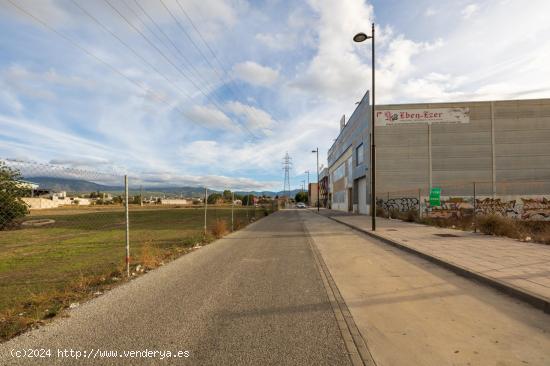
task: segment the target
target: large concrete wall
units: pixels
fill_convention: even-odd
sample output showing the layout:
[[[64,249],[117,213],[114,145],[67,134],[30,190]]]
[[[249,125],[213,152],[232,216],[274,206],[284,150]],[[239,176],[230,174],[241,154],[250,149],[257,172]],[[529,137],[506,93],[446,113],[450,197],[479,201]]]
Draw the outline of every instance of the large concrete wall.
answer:
[[[431,124],[431,145],[432,187],[444,187],[447,194],[470,194],[473,190],[473,182],[478,182],[476,186],[477,194],[489,195],[546,194],[550,193],[550,99],[508,101],[383,105],[375,109],[410,109],[467,107],[470,111],[470,124]],[[377,164],[377,196],[383,196],[385,192],[412,191],[422,188],[425,195],[430,186],[429,127],[425,124],[414,125],[376,126]]]

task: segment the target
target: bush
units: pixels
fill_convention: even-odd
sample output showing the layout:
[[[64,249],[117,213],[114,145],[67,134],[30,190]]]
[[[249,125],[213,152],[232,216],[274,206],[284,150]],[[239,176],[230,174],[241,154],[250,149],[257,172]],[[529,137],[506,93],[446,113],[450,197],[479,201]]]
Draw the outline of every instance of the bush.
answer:
[[[21,182],[21,176],[19,172],[7,166],[2,162],[0,160],[0,231],[17,225],[19,219],[23,218],[28,212],[28,208],[22,199],[29,191]]]
[[[227,231],[227,225],[225,221],[225,220],[216,219],[216,220],[212,229],[211,230],[212,234],[218,239],[222,237]]]
[[[408,210],[408,211],[400,213],[399,218],[407,222],[417,222],[419,217],[418,212],[417,210]]]
[[[376,209],[376,216],[378,217],[382,217],[386,218],[388,217],[384,208],[377,206]]]
[[[501,216],[497,215],[490,215],[488,216],[481,216],[476,218],[477,227],[481,232],[489,235],[506,236],[512,238],[522,238],[522,231],[520,227],[515,220]]]

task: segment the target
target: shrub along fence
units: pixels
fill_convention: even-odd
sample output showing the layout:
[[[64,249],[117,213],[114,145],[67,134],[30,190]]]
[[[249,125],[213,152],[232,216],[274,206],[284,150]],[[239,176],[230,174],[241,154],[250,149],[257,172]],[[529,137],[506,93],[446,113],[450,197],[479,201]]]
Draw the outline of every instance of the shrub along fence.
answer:
[[[440,184],[431,188],[420,188],[416,190],[384,192],[377,195],[377,215],[413,222],[419,222],[441,226],[457,227],[466,230],[481,231],[490,234],[501,235],[521,239],[534,240],[545,243],[550,243],[550,181],[510,181],[508,182],[497,182],[496,186],[490,182],[468,182]],[[498,187],[498,196],[493,190]],[[530,192],[523,195],[519,192]]]

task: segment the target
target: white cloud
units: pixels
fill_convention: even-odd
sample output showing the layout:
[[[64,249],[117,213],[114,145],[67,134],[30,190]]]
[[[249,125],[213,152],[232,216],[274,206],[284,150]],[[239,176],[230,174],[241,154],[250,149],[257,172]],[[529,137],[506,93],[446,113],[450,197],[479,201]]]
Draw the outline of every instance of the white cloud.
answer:
[[[243,117],[246,119],[248,127],[253,130],[268,130],[272,129],[275,124],[275,122],[270,114],[263,110],[252,106],[246,105],[237,101],[233,101],[226,104],[228,109],[235,114]]]
[[[473,15],[478,12],[479,8],[479,5],[473,3],[468,5],[461,11],[461,13],[464,19],[469,19]]]
[[[221,129],[229,131],[236,132],[239,130],[238,126],[225,114],[221,111],[217,109],[212,106],[206,106],[194,105],[191,110],[186,113],[186,116],[194,122],[207,128],[214,129]]]
[[[437,12],[434,8],[430,7],[428,7],[425,12],[425,16],[429,17],[433,16],[437,14]]]
[[[296,41],[294,34],[290,33],[259,33],[254,37],[259,43],[260,46],[264,46],[271,49],[279,51],[286,50],[290,50],[295,47]]]
[[[236,64],[233,68],[233,72],[236,77],[253,85],[268,86],[276,82],[279,76],[279,71],[271,68],[267,66],[263,66],[259,64],[252,61],[245,61],[247,62]]]

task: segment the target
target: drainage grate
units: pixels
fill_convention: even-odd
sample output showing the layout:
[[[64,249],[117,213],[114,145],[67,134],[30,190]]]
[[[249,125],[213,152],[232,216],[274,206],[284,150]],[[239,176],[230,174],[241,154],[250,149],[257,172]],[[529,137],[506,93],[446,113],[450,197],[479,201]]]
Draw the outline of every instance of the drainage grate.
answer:
[[[453,234],[444,233],[441,233],[437,234],[433,234],[440,237],[460,237],[460,236]]]

